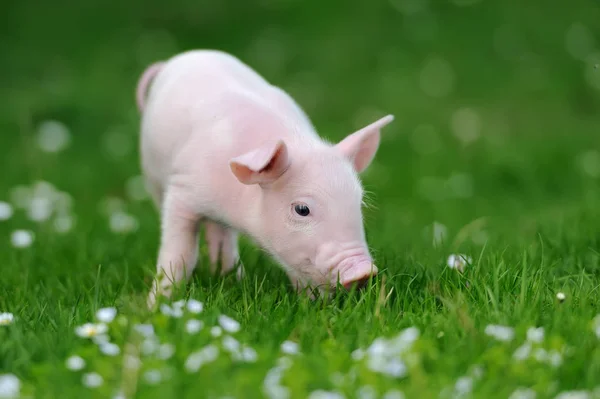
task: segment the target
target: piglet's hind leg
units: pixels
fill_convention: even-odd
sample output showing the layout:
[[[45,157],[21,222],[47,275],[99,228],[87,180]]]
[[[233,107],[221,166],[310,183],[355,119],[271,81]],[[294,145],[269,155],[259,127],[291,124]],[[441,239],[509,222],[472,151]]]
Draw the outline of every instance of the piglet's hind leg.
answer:
[[[165,194],[161,218],[161,241],[157,265],[157,279],[154,283],[148,298],[148,306],[153,309],[158,295],[170,297],[173,285],[189,279],[196,265],[198,258],[198,223],[199,217],[180,201],[184,196],[171,186]]]

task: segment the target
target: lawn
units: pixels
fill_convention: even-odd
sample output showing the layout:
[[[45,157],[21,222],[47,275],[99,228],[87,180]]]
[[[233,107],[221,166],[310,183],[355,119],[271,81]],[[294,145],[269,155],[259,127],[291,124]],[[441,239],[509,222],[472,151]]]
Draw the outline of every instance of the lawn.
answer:
[[[0,153],[4,168],[0,185],[0,314],[0,367],[0,399],[18,390],[23,397],[58,398],[437,398],[600,398],[600,66],[600,5],[597,1],[549,2],[490,1],[299,1],[219,2],[175,0],[168,6],[156,0],[56,1],[8,0],[0,18]],[[295,293],[280,268],[246,237],[240,245],[247,274],[243,282],[207,274],[207,250],[201,241],[201,264],[189,284],[153,314],[144,305],[154,271],[159,239],[159,216],[141,186],[138,147],[139,116],[134,101],[135,82],[147,64],[190,48],[218,48],[236,55],[296,98],[324,137],[334,141],[389,112],[397,117],[384,131],[376,161],[362,176],[371,206],[365,210],[366,233],[381,275],[364,289],[313,301]]]

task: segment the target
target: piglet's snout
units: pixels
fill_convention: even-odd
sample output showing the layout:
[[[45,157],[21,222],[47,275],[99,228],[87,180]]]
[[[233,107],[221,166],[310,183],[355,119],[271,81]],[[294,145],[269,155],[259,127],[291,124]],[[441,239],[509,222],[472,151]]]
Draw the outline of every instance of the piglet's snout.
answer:
[[[368,283],[369,279],[377,275],[378,270],[370,257],[364,256],[359,256],[355,257],[349,258],[342,262],[339,268],[339,279],[342,286],[346,289],[350,290],[355,284],[358,289],[364,288]]]

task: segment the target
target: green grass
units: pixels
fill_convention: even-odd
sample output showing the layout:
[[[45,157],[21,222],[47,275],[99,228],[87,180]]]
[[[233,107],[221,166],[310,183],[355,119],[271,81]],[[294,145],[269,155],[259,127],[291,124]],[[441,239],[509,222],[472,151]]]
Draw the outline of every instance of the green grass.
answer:
[[[338,391],[348,397],[368,398],[371,387],[379,398],[394,388],[410,398],[449,398],[461,376],[473,378],[472,398],[508,398],[518,387],[535,389],[538,398],[554,398],[562,391],[600,389],[600,337],[595,335],[593,319],[599,313],[600,257],[600,96],[599,41],[600,7],[596,1],[575,1],[568,7],[546,2],[482,1],[471,7],[456,7],[450,2],[430,2],[429,12],[405,17],[388,2],[259,2],[195,2],[179,0],[169,8],[157,1],[84,3],[66,0],[44,4],[28,1],[9,1],[1,21],[0,154],[3,161],[0,201],[12,201],[13,188],[43,180],[71,196],[75,227],[64,235],[54,231],[53,218],[39,224],[30,220],[22,209],[0,224],[0,312],[14,313],[14,323],[0,327],[0,373],[13,373],[20,379],[24,395],[46,398],[112,397],[124,381],[140,398],[265,397],[263,382],[284,355],[279,348],[286,339],[299,343],[301,354],[290,356],[281,381],[293,398],[305,398],[316,390]],[[193,298],[204,303],[203,313],[175,318],[149,313],[144,306],[158,250],[159,220],[151,202],[128,197],[127,179],[140,174],[137,146],[138,119],[133,96],[136,79],[148,63],[192,47],[220,48],[239,56],[272,81],[288,90],[305,108],[324,137],[335,140],[388,112],[397,117],[386,129],[375,163],[363,177],[373,207],[364,210],[368,240],[382,273],[364,292],[353,292],[314,302],[293,293],[282,270],[245,238],[240,249],[248,276],[241,284],[232,276],[213,278],[201,267],[177,298]],[[141,343],[131,327],[136,323],[152,323],[161,342],[175,344],[176,354],[167,360],[144,357],[139,374],[123,374],[123,356],[100,355],[95,344],[74,334],[77,326],[93,321],[96,310],[116,306],[119,316],[110,326],[111,339],[124,351]],[[419,330],[419,340],[402,356],[408,371],[398,379],[371,371],[367,362],[354,360],[351,353],[381,337],[392,338],[411,326]],[[187,356],[209,344],[222,345],[209,331],[222,313],[242,324],[234,338],[257,351],[256,362],[236,363],[221,349],[216,360],[193,373],[184,371]],[[531,327],[544,327],[543,349],[562,353],[558,368],[532,358],[518,363],[513,357]],[[37,127],[50,118],[70,128],[70,147],[57,154],[42,153],[37,145]],[[480,133],[473,142],[463,143],[450,126],[456,109],[469,107],[480,116]],[[103,205],[106,198],[121,198],[123,210],[138,221],[137,231],[120,234],[112,232]],[[593,39],[587,59],[575,59],[567,49],[565,35],[574,22],[584,23]],[[445,97],[430,97],[421,89],[422,69],[433,59],[433,73],[427,80],[436,91],[445,85],[436,56],[451,64],[454,84]],[[20,228],[35,232],[34,245],[19,249],[10,244],[10,234]],[[514,327],[514,339],[504,343],[484,333],[493,324]],[[446,266],[447,257],[462,252],[474,259],[462,274]],[[82,386],[82,373],[96,370],[106,381],[95,390]],[[65,360],[74,353],[86,358],[87,369],[75,372],[65,368]],[[185,333],[185,321],[193,317],[206,324],[196,336]],[[144,372],[155,369],[165,373],[158,385],[145,383]],[[444,243],[434,245],[434,224],[446,226]],[[573,39],[587,52],[582,35]],[[567,296],[562,304],[555,297],[559,291]],[[203,245],[201,263],[207,265],[206,249]]]

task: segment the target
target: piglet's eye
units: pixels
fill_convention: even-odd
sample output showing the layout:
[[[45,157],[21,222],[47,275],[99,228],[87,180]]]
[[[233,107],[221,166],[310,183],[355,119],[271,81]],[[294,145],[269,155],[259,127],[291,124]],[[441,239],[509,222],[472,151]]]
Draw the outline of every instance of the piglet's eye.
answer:
[[[309,207],[303,204],[298,204],[296,205],[295,205],[294,209],[297,214],[304,217],[304,216],[308,216],[310,212]]]

